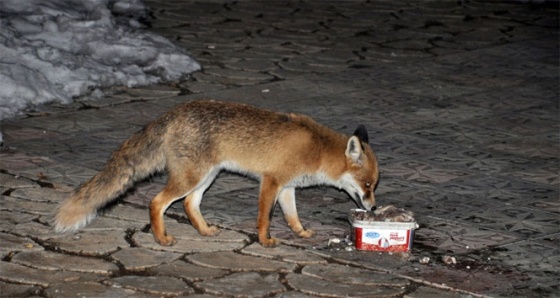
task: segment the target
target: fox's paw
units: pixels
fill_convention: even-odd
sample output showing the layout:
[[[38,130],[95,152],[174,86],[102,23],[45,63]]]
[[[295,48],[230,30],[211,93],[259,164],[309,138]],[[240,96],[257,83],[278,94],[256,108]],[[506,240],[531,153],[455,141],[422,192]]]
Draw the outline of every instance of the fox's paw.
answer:
[[[199,230],[199,233],[204,236],[216,236],[222,231],[216,226],[208,226],[208,228],[204,230]]]
[[[156,237],[155,236],[155,241],[162,246],[172,246],[177,243],[177,241],[174,237],[169,235],[165,235],[165,236],[160,238]]]
[[[297,235],[302,238],[309,238],[315,235],[315,232],[313,230],[307,229],[308,230],[303,230],[299,232],[297,232]]]
[[[268,248],[272,248],[277,246],[280,244],[280,240],[276,238],[267,238],[269,239],[259,240],[259,241],[262,246]]]

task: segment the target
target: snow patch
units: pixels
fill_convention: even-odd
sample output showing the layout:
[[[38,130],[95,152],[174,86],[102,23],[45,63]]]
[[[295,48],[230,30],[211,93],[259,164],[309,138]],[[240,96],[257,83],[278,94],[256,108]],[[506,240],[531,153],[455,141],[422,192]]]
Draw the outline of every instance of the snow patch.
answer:
[[[0,119],[16,116],[24,109],[48,102],[70,103],[76,97],[91,93],[99,94],[99,88],[120,85],[131,87],[175,80],[200,69],[200,65],[183,50],[164,38],[141,30],[138,19],[145,16],[146,7],[140,0],[0,0]]]

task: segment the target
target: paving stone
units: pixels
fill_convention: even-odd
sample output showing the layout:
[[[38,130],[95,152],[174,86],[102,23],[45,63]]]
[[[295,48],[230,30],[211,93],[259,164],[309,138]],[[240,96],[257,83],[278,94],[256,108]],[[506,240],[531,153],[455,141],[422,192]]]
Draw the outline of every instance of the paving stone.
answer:
[[[10,252],[16,252],[31,251],[44,250],[44,248],[32,240],[26,237],[20,237],[9,234],[4,233],[0,233],[0,242],[1,244],[0,251],[7,253]]]
[[[164,98],[166,97],[179,95],[180,91],[178,88],[172,86],[166,85],[153,85],[151,86],[141,86],[137,88],[127,89],[127,92],[132,95],[138,97],[145,99],[153,98],[156,99]]]
[[[316,59],[338,62],[340,64],[346,64],[359,58],[359,57],[353,52],[357,50],[351,48],[345,47],[339,48],[330,48],[322,52],[315,56]]]
[[[456,97],[475,93],[485,91],[485,89],[478,87],[462,86],[440,81],[431,81],[429,82],[417,82],[400,86],[398,88],[399,92],[409,93],[420,96],[425,96],[437,99],[447,99]]]
[[[169,252],[156,251],[140,248],[131,247],[133,248],[124,248],[117,252],[111,255],[113,258],[123,264],[126,270],[142,270],[151,267],[157,266],[165,263],[169,263],[179,259],[182,255],[180,254]]]
[[[267,258],[284,261],[292,263],[303,264],[311,264],[326,263],[327,261],[318,255],[303,249],[300,249],[284,245],[272,248],[265,248],[261,245],[257,243],[254,243],[242,249],[241,252],[245,254],[254,256]]]
[[[349,66],[339,64],[335,64],[327,65],[323,64],[313,63],[309,60],[306,64],[298,61],[280,61],[279,65],[282,69],[290,71],[294,71],[312,73],[320,73],[337,72],[345,70]]]
[[[132,206],[119,204],[115,206],[115,207],[105,211],[103,215],[109,218],[113,218],[121,220],[126,220],[140,222],[145,223],[149,223],[149,212],[147,208],[137,208]]]
[[[426,51],[411,50],[405,49],[392,48],[379,46],[369,46],[365,52],[361,52],[360,55],[364,57],[367,60],[371,60],[383,62],[394,62],[398,61],[400,62],[412,59],[417,59],[433,57],[434,55]]]
[[[274,69],[276,70],[269,71],[270,74],[280,79],[286,80],[291,79],[302,76],[302,75],[306,74],[306,72],[293,70],[279,69]]]
[[[331,297],[398,297],[406,292],[406,288],[396,288],[366,285],[348,284],[333,283],[333,282],[309,276],[304,278],[300,275],[291,273],[286,276],[289,285],[299,291],[307,294]]]
[[[212,91],[222,90],[226,88],[227,88],[227,86],[220,84],[209,83],[203,82],[190,82],[186,84],[185,84],[184,88],[193,93],[204,93]]]
[[[480,293],[484,292],[491,296],[509,297],[513,296],[522,297],[528,297],[527,292],[523,293],[534,281],[528,282],[526,273],[511,268],[507,269],[492,262],[486,258],[481,260],[465,259],[465,256],[457,255],[451,255],[456,257],[457,264],[446,264],[442,261],[438,262],[439,257],[430,262],[430,266],[413,266],[400,268],[397,273],[413,279],[420,279],[425,284],[431,284],[438,288],[451,290],[458,289],[467,291],[473,293]],[[547,289],[544,286],[541,291],[543,297],[547,296],[553,297],[551,289]],[[517,292],[523,294],[517,295],[512,294]]]
[[[262,82],[265,81],[269,81],[273,79],[273,77],[269,75],[261,73],[250,71],[242,71],[229,69],[213,68],[208,68],[204,73],[208,75],[223,77],[234,79],[249,80],[258,81]]]
[[[523,268],[528,271],[554,271],[560,266],[560,257],[558,253],[558,249],[560,246],[560,233],[556,233],[547,236],[535,237],[529,240],[521,241],[500,246],[500,250],[496,252],[496,258],[499,258],[501,262],[514,266],[517,268]],[[531,255],[527,256],[527,251],[531,251]]]
[[[35,294],[38,294],[41,288],[36,286],[30,285],[15,284],[7,283],[0,281],[0,295],[3,297],[29,297]]]
[[[228,87],[237,86],[248,86],[262,83],[264,81],[254,80],[249,80],[241,78],[234,78],[230,77],[218,76],[213,75],[204,73],[193,73],[193,78],[197,81],[206,83],[210,83],[223,85]],[[272,77],[266,80],[271,80],[274,78]],[[209,96],[204,96],[207,97]]]
[[[398,49],[416,50],[421,51],[425,51],[433,47],[428,41],[421,40],[415,39],[417,40],[402,40],[383,43],[383,46]]]
[[[0,203],[2,204],[2,208],[8,210],[19,211],[23,211],[29,213],[40,215],[50,215],[56,207],[57,205],[52,203],[31,201],[29,200],[11,197],[9,196],[0,196]]]
[[[0,204],[0,227],[3,225],[12,227],[17,224],[23,223],[30,222],[38,218],[40,216],[33,214],[29,214],[23,213],[16,211],[9,211],[5,209]]]
[[[308,64],[313,66],[328,67],[339,68],[343,69],[348,67],[349,63],[356,60],[358,56],[349,57],[349,59],[336,59],[331,56],[327,55],[323,56],[324,51],[320,53],[312,55],[301,56],[286,60],[287,61],[292,63],[296,63]]]
[[[134,102],[124,105],[114,106],[109,109],[106,109],[102,111],[98,110],[92,113],[97,116],[106,116],[104,117],[115,119],[115,122],[135,125],[129,128],[133,128],[137,125],[137,130],[141,128],[146,122],[154,119],[168,110],[164,107],[162,107],[153,100],[151,101]],[[118,143],[117,143],[110,149],[116,148]],[[111,141],[108,145],[114,145]],[[163,99],[161,97],[158,101]]]
[[[31,221],[29,222],[21,223],[14,226],[10,228],[10,232],[23,237],[35,237],[39,239],[44,241],[53,238],[51,239],[62,237],[65,235],[56,233],[52,227],[46,225],[38,222]],[[47,216],[49,220],[50,220],[50,216]],[[39,217],[40,219],[44,217]]]
[[[228,271],[220,269],[199,266],[179,260],[168,264],[161,265],[156,267],[150,268],[149,272],[153,275],[164,276],[179,276],[183,279],[190,281],[198,281],[208,279],[214,279],[226,275]]]
[[[136,245],[154,250],[182,253],[204,252],[227,251],[239,249],[245,246],[245,243],[239,242],[232,242],[228,241],[224,242],[215,241],[199,241],[187,239],[182,239],[176,236],[175,236],[178,241],[174,246],[162,246],[156,243],[152,234],[150,233],[135,233],[132,237],[132,239]]]
[[[307,228],[316,232],[313,237],[307,238],[301,238],[294,234],[289,227],[284,219],[285,218],[277,217],[272,219],[272,226],[270,230],[272,236],[281,239],[284,244],[296,246],[302,246],[308,248],[313,248],[312,252],[317,253],[313,250],[326,248],[330,239],[337,238],[344,239],[348,233],[349,227],[342,227],[339,225],[332,225],[327,222],[327,220],[308,220],[306,219],[302,220],[302,224]],[[355,206],[355,204],[349,202],[345,209],[349,210]],[[337,209],[334,205],[332,209]],[[329,213],[326,209],[324,213]]]
[[[4,144],[9,144],[11,145],[18,142],[22,140],[26,140],[27,141],[32,140],[49,139],[60,135],[56,133],[46,131],[40,128],[32,128],[15,126],[9,125],[3,126],[3,130],[7,132],[4,135]],[[18,176],[12,176],[13,178],[18,179]]]
[[[192,255],[188,255],[187,259],[191,262],[198,265],[213,268],[225,269],[235,271],[251,271],[274,272],[290,272],[296,269],[296,264],[286,263],[269,259],[238,254],[234,252],[229,251],[225,252],[209,252],[197,253]]]
[[[57,190],[58,189],[44,188],[22,188],[14,191],[10,193],[10,197],[25,199],[27,200],[41,202],[60,202],[67,198],[69,194],[69,192]]]
[[[103,230],[119,230],[124,231],[130,229],[142,229],[147,223],[117,219],[118,218],[110,218],[103,216],[97,216],[91,223],[84,227],[81,231],[86,232],[90,231]]]
[[[110,89],[112,94],[108,95],[105,97],[92,100],[90,98],[76,99],[76,101],[81,103],[89,107],[93,107],[100,108],[109,106],[114,105],[119,105],[129,103],[135,101],[136,99],[126,92],[128,90],[123,90],[117,86]]]
[[[351,251],[339,250],[341,251],[331,251],[333,250],[327,252],[335,262],[342,264],[347,264],[349,265],[382,272],[387,271],[393,271],[405,267],[409,267],[411,255],[408,253],[392,253],[392,254],[380,252],[362,251],[355,250]]]
[[[277,61],[279,59],[289,58],[299,56],[291,49],[279,47],[256,47],[245,51],[241,51],[230,53],[226,53],[228,58],[243,59],[269,59],[273,61]]]
[[[392,275],[385,273],[343,265],[333,264],[321,264],[317,265],[308,265],[303,268],[302,274],[327,280],[336,283],[352,284],[376,286],[399,287],[407,287],[410,283],[408,280]]]
[[[407,298],[461,298],[465,298],[476,297],[471,295],[440,289],[428,287],[421,287],[410,293],[406,294],[402,297]]]
[[[478,249],[489,245],[493,246],[506,244],[522,239],[509,233],[504,233],[497,231],[472,227],[472,223],[463,224],[447,221],[449,220],[434,218],[424,219],[426,227],[422,229],[418,230],[417,237],[415,241],[424,245],[450,251],[457,253],[463,253],[467,252],[471,249]],[[450,232],[454,230],[453,237],[449,238]]]
[[[129,247],[129,245],[125,239],[125,232],[120,230],[102,230],[98,231],[87,231],[79,232],[75,234],[67,235],[57,238],[48,239],[50,243],[63,251],[90,256],[96,256],[109,254],[116,251],[120,248]]]
[[[229,69],[237,69],[251,71],[257,71],[261,72],[270,71],[278,68],[268,59],[245,59],[247,60],[242,60],[226,64],[225,67]]]
[[[282,298],[301,298],[316,297],[318,296],[315,296],[309,295],[297,292],[285,292],[287,293],[282,293],[274,295],[273,297]]]
[[[235,297],[262,297],[286,291],[286,288],[280,283],[278,274],[274,273],[241,272],[239,273],[234,273],[228,276],[218,279],[209,280],[197,283],[196,286],[211,294],[224,295],[232,295]]]
[[[91,273],[107,275],[119,270],[115,264],[97,258],[68,255],[46,251],[25,251],[17,254],[12,258],[11,262],[18,264],[38,269],[55,271],[60,270]]]
[[[140,276],[128,275],[105,280],[104,283],[115,287],[120,287],[137,291],[158,295],[171,295],[175,296],[180,295],[184,295],[194,293],[194,290],[185,283],[179,279],[171,277],[161,276],[156,277],[154,276]]]
[[[151,233],[136,233],[132,236],[132,240],[139,246],[157,250],[186,253],[191,252],[216,251],[222,251],[239,249],[245,246],[249,239],[246,235],[230,230],[222,229],[218,235],[210,237],[200,235],[196,229],[189,224],[179,223],[171,219],[166,219],[166,230],[177,239],[177,243],[172,246],[162,246],[156,243]]]
[[[3,259],[7,257],[11,257],[13,254],[13,252],[9,250],[6,250],[0,249],[0,259]]]
[[[2,186],[6,188],[13,188],[17,189],[22,188],[37,188],[40,186],[28,179],[6,174],[0,173],[0,186]]]
[[[77,282],[72,282],[70,283],[63,283],[50,285],[45,291],[48,297],[129,297],[140,298],[144,297],[149,298],[161,297],[158,295],[140,292],[131,289],[119,288],[113,286],[109,286],[99,283],[87,282],[83,283]]]
[[[191,241],[218,242],[228,242],[247,243],[249,240],[248,236],[238,232],[232,230],[226,229],[221,229],[219,235],[209,237],[200,235],[196,229],[192,225],[184,223],[180,223],[174,220],[166,220],[166,228],[169,233],[174,236],[178,239],[183,239]]]
[[[43,287],[47,287],[51,284],[73,281],[78,282],[94,282],[98,281],[103,277],[85,273],[59,271],[41,270],[2,261],[0,264],[0,279],[7,282],[30,285],[37,285]]]
[[[41,166],[45,166],[53,162],[44,157],[32,156],[26,154],[15,150],[0,150],[0,167],[5,170],[12,174],[16,174],[17,177],[22,170],[33,169],[37,169]]]
[[[16,170],[16,174],[33,179],[39,179],[57,186],[61,184],[64,185],[77,186],[89,179],[98,172],[84,167],[67,164],[48,164],[47,166],[40,168],[33,168]]]
[[[280,106],[289,102],[294,102],[299,99],[304,98],[309,92],[309,88],[320,89],[321,85],[303,78],[296,84],[291,84],[281,81],[268,84],[265,86],[261,85],[249,86],[241,88],[243,90],[228,89],[215,92],[209,92],[205,94],[198,94],[190,96],[188,98],[197,99],[213,98],[215,99],[229,101],[236,101],[244,103],[251,103],[252,100],[258,99],[259,102],[272,104]],[[263,92],[263,90],[268,90],[268,92]],[[289,111],[294,111],[290,109]]]

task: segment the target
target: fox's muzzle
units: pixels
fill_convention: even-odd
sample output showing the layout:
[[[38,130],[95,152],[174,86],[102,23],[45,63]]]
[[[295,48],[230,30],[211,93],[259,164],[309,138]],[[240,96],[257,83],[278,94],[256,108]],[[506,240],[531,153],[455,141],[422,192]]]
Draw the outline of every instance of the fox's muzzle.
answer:
[[[360,201],[362,205],[362,208],[369,211],[375,209],[376,202],[375,199],[373,192],[369,193],[366,196],[362,197]]]
[[[373,195],[374,194],[372,194],[365,196],[361,196],[358,192],[354,192],[353,195],[353,199],[361,209],[362,209],[370,211],[370,210],[374,210],[375,206],[375,199]]]
[[[359,207],[361,209],[367,210],[362,201],[362,197],[356,192],[354,192],[352,198],[356,203]]]

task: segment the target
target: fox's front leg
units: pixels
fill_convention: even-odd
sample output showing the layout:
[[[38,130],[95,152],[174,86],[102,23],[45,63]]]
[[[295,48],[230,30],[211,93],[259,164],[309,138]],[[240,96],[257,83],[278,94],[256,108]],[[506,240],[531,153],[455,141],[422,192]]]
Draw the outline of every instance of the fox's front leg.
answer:
[[[280,193],[278,197],[278,201],[282,209],[285,219],[292,231],[300,237],[304,238],[308,238],[314,235],[314,231],[310,230],[305,230],[301,223],[297,212],[295,198],[295,188],[284,188]]]
[[[270,232],[269,234],[271,212],[272,212],[279,189],[278,183],[275,179],[268,176],[264,176],[261,182],[260,191],[258,201],[259,206],[257,222],[258,228],[258,234],[259,242],[262,246],[267,247],[274,247],[280,244],[279,239],[270,237]]]

